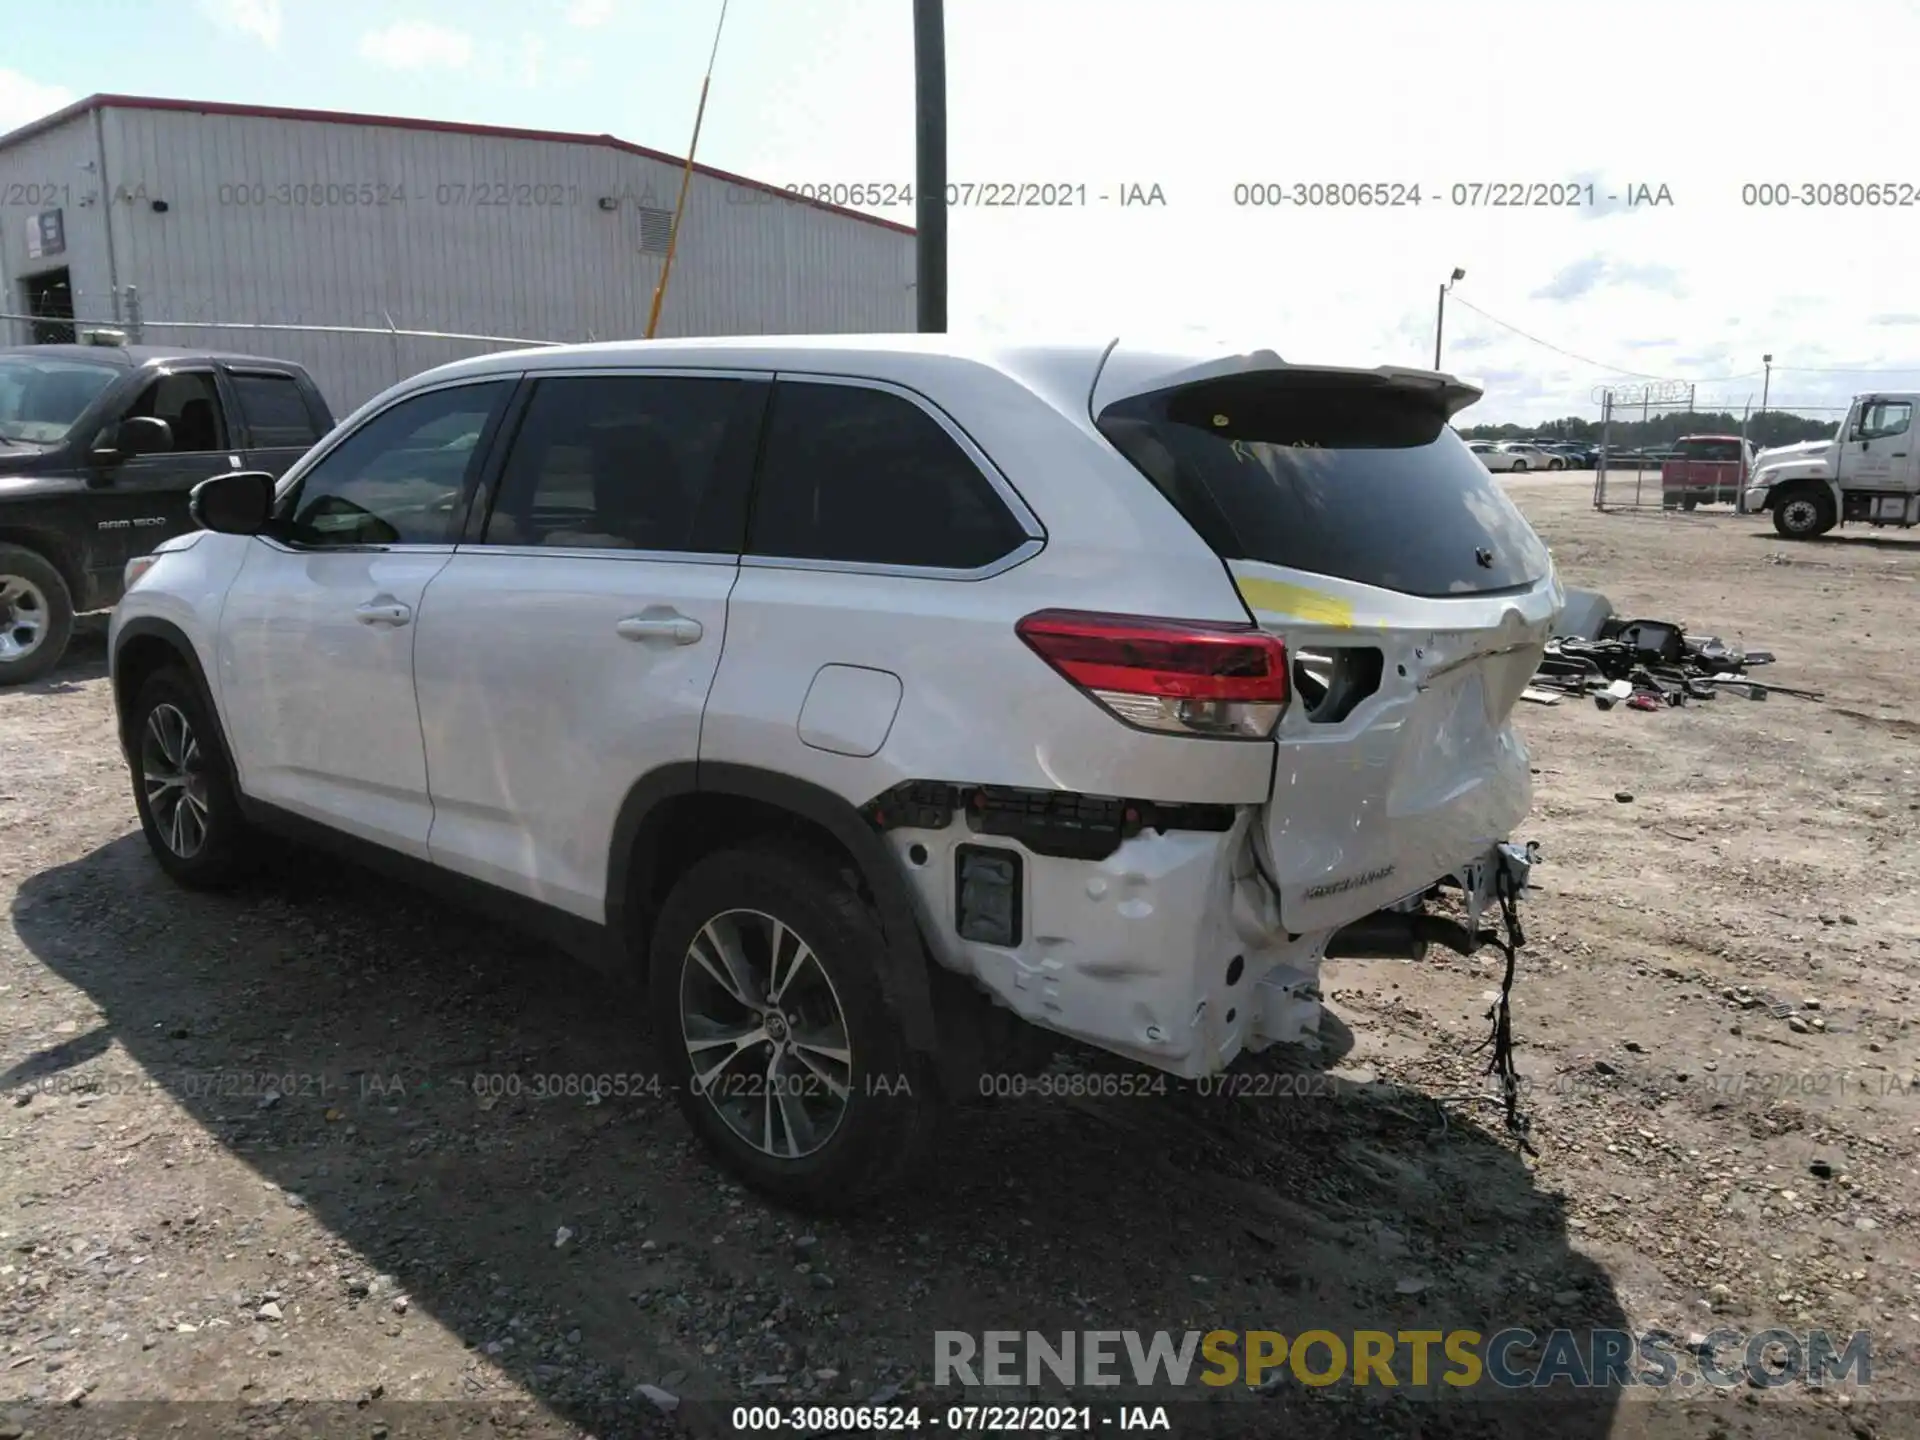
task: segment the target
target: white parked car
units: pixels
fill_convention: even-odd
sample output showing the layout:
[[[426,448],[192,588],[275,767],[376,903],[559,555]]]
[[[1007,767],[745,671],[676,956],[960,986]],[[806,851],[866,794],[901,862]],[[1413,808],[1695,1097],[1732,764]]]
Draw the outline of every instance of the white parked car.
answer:
[[[1499,447],[1503,452],[1515,458],[1513,469],[1517,471],[1538,470],[1558,471],[1566,468],[1566,459],[1562,456],[1551,452],[1538,445],[1526,442],[1505,442]]]
[[[1467,447],[1489,471],[1510,471],[1526,468],[1524,460],[1519,456],[1492,442],[1480,441],[1469,441]]]
[[[1525,888],[1529,851],[1509,842],[1530,805],[1529,759],[1509,720],[1563,601],[1545,546],[1446,424],[1478,391],[1432,372],[1294,367],[1268,352],[1208,359],[1112,348],[976,349],[942,335],[606,343],[484,356],[418,375],[360,408],[286,474],[218,476],[195,490],[196,531],[135,562],[109,634],[113,689],[142,828],[160,866],[186,886],[222,886],[245,872],[258,830],[315,840],[506,912],[647,989],[662,1073],[698,1133],[746,1181],[802,1206],[846,1206],[877,1195],[920,1151],[937,1097],[967,1096],[1056,1031],[1180,1078],[1214,1075],[1246,1051],[1315,1034],[1323,957],[1420,954],[1430,940],[1467,949]],[[1464,892],[1465,928],[1427,907],[1442,882]]]

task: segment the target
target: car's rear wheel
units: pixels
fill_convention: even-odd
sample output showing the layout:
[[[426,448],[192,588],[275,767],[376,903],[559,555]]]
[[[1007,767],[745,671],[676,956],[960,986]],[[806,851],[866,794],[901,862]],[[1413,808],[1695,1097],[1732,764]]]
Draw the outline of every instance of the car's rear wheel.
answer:
[[[257,851],[230,777],[223,740],[214,719],[189,676],[181,669],[165,668],[146,678],[129,717],[128,748],[136,805],[145,839],[161,867],[176,881],[191,888],[217,888],[233,883],[249,871]]]
[[[1516,459],[1510,469],[1515,473],[1525,473],[1528,469],[1528,463],[1523,459]]]
[[[923,1152],[939,1112],[931,1074],[909,1047],[883,982],[890,955],[879,921],[846,877],[825,861],[788,847],[757,847],[723,851],[696,864],[675,886],[661,912],[651,947],[650,988],[662,1070],[690,1124],[725,1166],[747,1184],[789,1204],[821,1212],[857,1208],[899,1183]]]
[[[1681,503],[1681,508],[1687,512],[1691,512],[1695,510],[1700,502],[1698,498],[1689,496],[1683,499]]]
[[[1831,529],[1836,519],[1832,495],[1824,489],[1810,486],[1794,490],[1779,498],[1772,507],[1775,530],[1784,538],[1805,539],[1816,537]]]
[[[74,608],[71,595],[61,573],[37,551],[13,544],[0,544],[0,686],[22,683],[39,678],[57,665],[67,648],[74,622]]]
[[[1564,469],[1564,462],[1557,459],[1553,459],[1548,462],[1547,468],[1551,471]]]

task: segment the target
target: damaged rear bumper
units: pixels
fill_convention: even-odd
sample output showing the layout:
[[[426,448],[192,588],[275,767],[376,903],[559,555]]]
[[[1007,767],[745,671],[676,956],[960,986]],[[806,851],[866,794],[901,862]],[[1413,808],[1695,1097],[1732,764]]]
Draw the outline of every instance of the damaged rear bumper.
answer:
[[[964,826],[890,828],[886,834],[919,901],[930,949],[938,963],[969,977],[993,999],[1032,1023],[1187,1079],[1216,1074],[1242,1054],[1278,1043],[1315,1043],[1321,1020],[1320,963],[1371,943],[1370,953],[1417,957],[1431,942],[1460,947],[1482,937],[1483,920],[1497,920],[1502,894],[1518,902],[1534,860],[1534,847],[1499,843],[1387,911],[1304,935],[1287,932],[1252,842],[1258,811],[1248,807],[1224,831],[1142,830],[1097,859],[1038,853],[1013,836],[976,834]],[[1460,888],[1465,923],[1427,913],[1431,888],[1450,880]],[[1007,927],[998,944],[977,938],[983,905]],[[980,852],[993,851],[992,872],[982,879]]]

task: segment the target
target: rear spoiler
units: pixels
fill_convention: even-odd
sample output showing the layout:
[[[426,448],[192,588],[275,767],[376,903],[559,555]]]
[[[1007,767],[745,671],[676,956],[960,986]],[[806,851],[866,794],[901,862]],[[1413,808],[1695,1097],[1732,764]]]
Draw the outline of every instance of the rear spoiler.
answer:
[[[1117,337],[1108,347],[1089,389],[1089,415],[1094,419],[1115,401],[1214,380],[1263,373],[1341,377],[1390,389],[1432,394],[1450,418],[1483,397],[1483,390],[1442,372],[1400,366],[1354,367],[1291,365],[1271,350],[1260,350],[1198,362],[1186,357],[1121,350]]]

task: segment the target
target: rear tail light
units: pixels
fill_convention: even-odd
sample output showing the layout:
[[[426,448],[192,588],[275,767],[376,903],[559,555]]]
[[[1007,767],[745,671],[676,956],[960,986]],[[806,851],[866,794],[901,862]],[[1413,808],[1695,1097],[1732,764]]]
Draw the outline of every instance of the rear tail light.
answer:
[[[1063,610],[1047,610],[1025,616],[1015,627],[1021,639],[1060,674],[1126,724],[1142,729],[1166,733],[1227,738],[1264,738],[1273,732],[1289,700],[1288,661],[1284,642],[1250,625],[1174,620]]]

